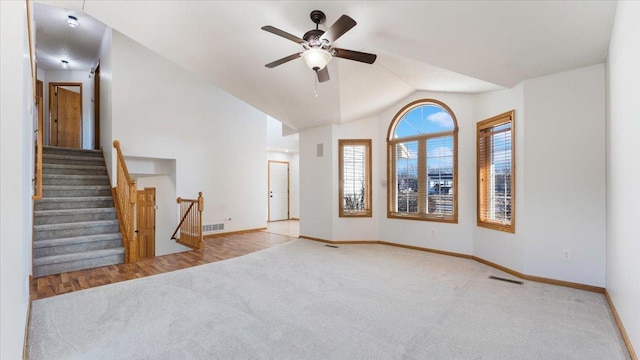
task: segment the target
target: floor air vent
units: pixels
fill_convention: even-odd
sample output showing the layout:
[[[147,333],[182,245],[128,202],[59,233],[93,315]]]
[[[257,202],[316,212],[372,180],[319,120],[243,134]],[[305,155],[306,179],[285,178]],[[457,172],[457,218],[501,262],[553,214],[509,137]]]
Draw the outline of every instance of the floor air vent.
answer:
[[[215,231],[224,230],[224,223],[219,223],[221,224],[209,224],[203,225],[203,232],[210,232]]]
[[[521,281],[515,280],[499,277],[493,276],[489,276],[490,279],[498,280],[511,283],[517,284],[519,285],[523,285],[523,282]]]
[[[323,245],[326,247],[335,248],[340,248],[338,246],[326,244],[327,245]]]

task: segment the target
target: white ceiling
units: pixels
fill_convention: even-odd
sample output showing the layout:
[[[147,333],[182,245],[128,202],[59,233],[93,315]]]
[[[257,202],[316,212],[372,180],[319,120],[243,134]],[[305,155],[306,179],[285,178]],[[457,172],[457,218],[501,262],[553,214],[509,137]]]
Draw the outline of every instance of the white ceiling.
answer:
[[[476,93],[513,86],[526,79],[603,62],[606,56],[615,10],[615,1],[268,1],[126,1],[72,0],[68,1],[36,1],[88,14],[291,127],[300,130],[328,124],[340,124],[375,114],[415,91],[424,90]],[[300,45],[259,29],[265,25],[271,25],[300,37],[314,26],[308,15],[314,9],[322,10],[327,16],[324,30],[345,13],[359,24],[335,42],[338,47],[378,54],[376,64],[370,65],[335,58],[329,65],[331,81],[318,84],[318,97],[314,96],[315,74],[298,59],[272,69],[265,68],[264,64],[301,50]]]
[[[61,65],[61,60],[69,61],[69,71],[88,71],[97,64],[97,56],[106,27],[105,25],[80,11],[71,10],[40,4],[34,4],[34,17],[36,21],[36,56],[39,68],[48,71],[64,70]],[[69,15],[79,18],[80,27],[74,28],[68,26],[66,20]]]

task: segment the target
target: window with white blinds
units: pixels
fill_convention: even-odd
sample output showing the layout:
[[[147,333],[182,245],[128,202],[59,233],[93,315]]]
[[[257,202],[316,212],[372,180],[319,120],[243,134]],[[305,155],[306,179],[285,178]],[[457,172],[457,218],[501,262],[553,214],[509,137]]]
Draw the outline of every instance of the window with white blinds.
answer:
[[[339,217],[372,217],[371,204],[371,139],[349,139],[347,140],[339,140]]]
[[[478,226],[509,232],[515,232],[515,162],[513,138],[513,130],[514,110],[477,123],[477,163],[478,209],[477,220]]]
[[[457,223],[457,202],[456,191],[457,123],[451,110],[443,103],[436,100],[424,99],[412,103],[404,107],[394,118],[389,128],[388,145],[388,176],[389,180],[388,191],[388,217],[451,222]]]

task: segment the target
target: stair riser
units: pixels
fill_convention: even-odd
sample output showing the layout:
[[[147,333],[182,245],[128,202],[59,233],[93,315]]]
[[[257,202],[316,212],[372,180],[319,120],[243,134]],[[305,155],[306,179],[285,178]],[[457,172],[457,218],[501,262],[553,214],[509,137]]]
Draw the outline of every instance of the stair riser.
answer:
[[[71,214],[46,216],[34,216],[34,225],[40,225],[64,223],[84,222],[88,221],[109,220],[116,220],[116,215],[115,211],[111,212],[89,213],[83,213],[81,211],[75,214]]]
[[[43,190],[43,195],[45,198],[58,197],[77,197],[100,196],[112,196],[111,189],[84,189],[80,187],[73,189],[46,189],[46,186]]]
[[[123,263],[124,261],[124,254],[120,254],[116,255],[112,255],[98,258],[74,261],[62,263],[37,266],[34,266],[34,277],[38,277],[65,272],[73,271],[92,268],[116,264]]]
[[[122,239],[114,239],[112,240],[98,241],[83,243],[49,247],[39,248],[33,248],[33,254],[34,258],[49,256],[59,255],[77,252],[82,252],[86,251],[108,249],[120,247],[122,246]]]
[[[60,186],[78,186],[101,185],[110,185],[108,179],[94,179],[88,178],[90,179],[84,178],[79,179],[59,178],[48,178],[44,177],[43,180],[43,185],[45,186],[49,185]]]
[[[103,234],[114,233],[119,233],[119,224],[113,225],[106,225],[87,227],[70,228],[66,229],[50,230],[42,230],[34,229],[34,240],[59,239],[59,238],[76,237],[82,236]]]
[[[52,155],[73,156],[92,157],[103,158],[102,152],[98,152],[88,151],[90,152],[79,150],[70,149],[56,148],[43,148],[43,155]]]
[[[74,175],[106,175],[106,168],[98,169],[66,168],[55,168],[43,167],[43,174],[47,175],[48,174]]]
[[[92,200],[90,201],[84,201],[62,202],[40,202],[36,201],[35,208],[36,211],[43,210],[51,210],[74,209],[99,208],[113,207],[113,200]]]
[[[71,165],[94,166],[99,166],[104,165],[104,160],[100,157],[95,157],[95,159],[76,159],[70,158],[72,159],[58,158],[44,158],[42,163],[50,164]]]

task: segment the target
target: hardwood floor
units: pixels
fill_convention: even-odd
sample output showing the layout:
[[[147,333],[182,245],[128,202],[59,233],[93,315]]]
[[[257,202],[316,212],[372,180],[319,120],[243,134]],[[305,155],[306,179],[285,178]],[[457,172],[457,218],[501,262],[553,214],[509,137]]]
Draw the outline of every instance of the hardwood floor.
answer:
[[[132,279],[144,277],[214,262],[244,255],[294,240],[294,237],[262,231],[246,233],[215,236],[204,240],[206,247],[202,250],[197,250],[145,259],[129,264],[120,264],[91,269],[46,276],[32,279],[30,286],[30,295],[32,300],[42,299],[52,296]]]
[[[294,237],[299,237],[299,220],[285,220],[283,221],[276,221],[267,223],[267,228],[266,232],[272,233]]]

